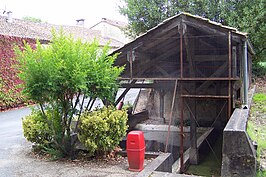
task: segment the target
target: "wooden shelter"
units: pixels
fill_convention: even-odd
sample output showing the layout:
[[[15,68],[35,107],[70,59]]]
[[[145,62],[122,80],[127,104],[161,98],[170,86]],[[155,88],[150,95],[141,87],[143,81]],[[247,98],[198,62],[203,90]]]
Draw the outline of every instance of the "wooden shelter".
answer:
[[[143,88],[150,89],[147,102],[150,106],[146,108],[149,112],[150,116],[163,120],[162,122],[166,124],[180,126],[181,130],[180,137],[182,141],[182,133],[184,124],[189,125],[191,132],[191,147],[196,149],[196,127],[203,126],[214,127],[223,129],[231,115],[234,108],[240,106],[245,106],[247,103],[247,94],[251,73],[251,57],[254,53],[246,33],[239,32],[237,29],[222,25],[204,18],[186,13],[181,13],[162,22],[162,23],[143,34],[113,53],[121,52],[114,65],[125,66],[125,69],[120,78],[122,85],[126,89],[118,99],[117,103],[122,99],[131,88]]]

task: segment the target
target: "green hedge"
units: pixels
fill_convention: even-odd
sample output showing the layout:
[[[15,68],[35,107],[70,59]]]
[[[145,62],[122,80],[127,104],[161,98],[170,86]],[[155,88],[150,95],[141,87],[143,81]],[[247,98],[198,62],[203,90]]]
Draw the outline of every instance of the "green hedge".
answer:
[[[102,155],[111,151],[115,149],[115,148],[126,134],[127,127],[127,110],[116,110],[116,108],[112,106],[108,107],[105,107],[95,111],[83,113],[80,120],[78,137],[80,141],[87,149],[90,155]],[[34,110],[31,114],[23,118],[23,130],[25,138],[29,141],[45,149],[53,147],[55,140],[61,136],[62,136],[59,125],[57,121],[60,121],[59,113],[53,110],[49,110],[45,111],[47,118],[57,132],[54,132],[50,129],[47,122],[45,118],[40,110]]]
[[[111,107],[105,107],[101,109],[91,112],[84,113],[81,117],[81,123],[79,127],[80,131],[78,137],[80,141],[87,149],[90,155],[101,155],[114,149],[119,143],[126,134],[126,131],[128,127],[126,124],[128,115],[127,114],[127,110],[118,110],[114,107],[110,106]]]
[[[24,136],[27,140],[33,143],[40,145],[45,145],[51,142],[52,136],[51,136],[52,134],[41,112],[42,111],[33,111],[32,113],[24,118],[23,119],[22,123]]]

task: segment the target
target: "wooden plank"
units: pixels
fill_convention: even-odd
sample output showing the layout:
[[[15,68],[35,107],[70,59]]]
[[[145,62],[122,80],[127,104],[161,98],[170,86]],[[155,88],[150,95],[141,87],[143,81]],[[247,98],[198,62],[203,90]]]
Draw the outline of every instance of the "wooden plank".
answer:
[[[212,95],[181,95],[181,97],[188,98],[206,98],[221,99],[228,99],[229,97],[228,96],[224,96]]]
[[[216,70],[210,77],[211,78],[215,77],[219,77],[223,72],[224,74],[224,72],[227,67],[228,63],[226,62]],[[212,81],[210,80],[205,81],[201,86],[199,86],[196,90],[197,94],[198,93],[202,90],[204,90],[209,87],[212,83]]]
[[[180,24],[181,18],[176,18],[174,19],[169,21],[163,25],[158,27],[154,29],[152,29],[143,35],[139,37],[135,40],[130,43],[126,44],[123,48],[121,48],[116,52],[121,52],[123,53],[128,51],[132,49],[140,43],[147,41],[153,38],[157,38],[166,34],[170,31],[175,28],[178,28],[179,24]]]
[[[169,75],[164,69],[157,65],[154,67],[159,70],[157,71],[160,71],[164,77],[170,77],[170,73]]]
[[[194,55],[193,58],[193,60],[199,62],[214,61],[227,61],[228,57],[227,55]]]
[[[165,94],[163,89],[161,89],[160,92],[160,118],[162,118],[164,123],[165,123],[164,110],[165,109],[164,106],[165,108],[164,103],[164,96]]]
[[[226,36],[229,30],[227,29],[222,28],[216,25],[214,25],[204,21],[196,19],[192,17],[184,16],[183,18],[183,22],[189,25],[190,26],[194,27],[194,28],[202,30],[202,31],[214,34],[224,36]]]
[[[156,39],[156,37],[152,37],[149,42],[150,43],[147,43],[145,42],[142,48],[142,50],[146,50],[162,44],[162,41],[164,41],[168,39],[171,39],[172,37],[176,37],[178,33],[178,29],[176,28],[177,29],[172,29],[172,30],[165,34],[164,34],[162,38],[157,37]]]
[[[126,88],[130,86],[130,88],[154,88],[155,86],[155,84],[153,83],[147,84],[149,83],[144,84],[136,83],[137,84],[124,83],[122,84],[120,84],[120,88]]]
[[[171,81],[175,80],[182,81],[225,81],[229,80],[234,81],[239,81],[240,79],[239,77],[233,78],[223,78],[225,77],[221,78],[217,77],[218,78],[208,78],[204,77],[194,78],[188,78],[172,77],[167,78],[153,77],[133,77],[133,80],[167,80]],[[131,80],[131,78],[127,77],[122,78],[122,77],[117,78],[120,80]]]

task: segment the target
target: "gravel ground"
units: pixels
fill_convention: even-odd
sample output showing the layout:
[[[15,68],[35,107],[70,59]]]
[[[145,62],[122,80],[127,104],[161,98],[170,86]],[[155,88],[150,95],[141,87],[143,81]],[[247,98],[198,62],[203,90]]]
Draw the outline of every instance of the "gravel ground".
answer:
[[[100,160],[102,161],[90,161],[86,162],[82,161],[49,161],[42,159],[37,159],[33,157],[30,152],[30,145],[29,145],[11,155],[10,161],[12,162],[12,166],[10,166],[10,170],[13,170],[10,174],[15,177],[21,177],[19,176],[28,177],[75,177],[110,176],[114,177],[131,176],[135,176],[137,173],[129,171],[128,169],[127,159],[122,159],[119,161],[112,160],[108,161]]]
[[[102,160],[82,161],[76,160],[72,161],[68,160],[58,161],[52,161],[43,159],[36,158],[31,151],[31,144],[27,142],[24,142],[23,145],[19,145],[15,146],[10,150],[5,159],[0,161],[0,176],[3,177],[89,177],[108,176],[113,177],[132,176],[136,176],[137,173],[129,171],[128,168],[127,158],[122,158],[118,160]],[[145,166],[151,161],[149,160],[145,160]]]
[[[115,177],[136,176],[137,172],[132,172],[128,170],[128,164],[126,158],[121,158],[118,160],[103,160],[81,161],[77,160],[73,161],[49,161],[44,159],[36,158],[31,151],[31,143],[27,142],[23,136],[22,130],[21,119],[24,116],[30,113],[30,109],[26,108],[21,109],[13,110],[5,112],[0,112],[0,122],[1,120],[0,129],[0,177],[89,177],[106,176]],[[152,160],[145,160],[144,164],[146,165]]]

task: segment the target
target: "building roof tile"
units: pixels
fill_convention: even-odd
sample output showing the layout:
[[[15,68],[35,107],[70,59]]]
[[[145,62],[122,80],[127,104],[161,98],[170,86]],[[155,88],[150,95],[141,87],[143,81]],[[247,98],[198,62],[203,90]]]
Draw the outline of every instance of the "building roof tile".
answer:
[[[32,22],[24,20],[18,19],[12,19],[12,22],[8,22],[7,17],[5,16],[0,16],[0,34],[5,35],[13,36],[17,37],[26,38],[38,39],[42,41],[50,41],[52,38],[52,32],[51,34],[52,29],[58,31],[61,29],[68,34],[72,34],[75,39],[80,38],[85,41],[91,41],[95,38],[98,40],[100,45],[105,45],[109,41],[109,45],[113,48],[117,48],[123,45],[123,43],[114,39],[110,38],[106,38],[101,36],[101,32],[97,30],[92,30],[82,26],[73,26],[61,25],[57,25],[46,23]]]

